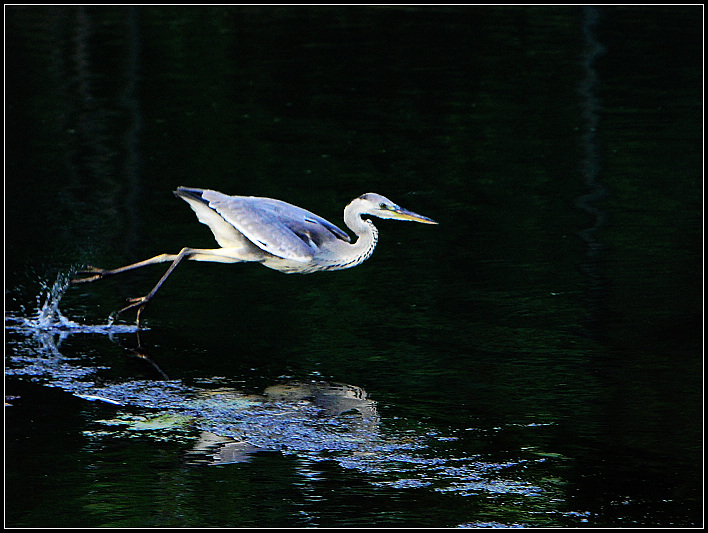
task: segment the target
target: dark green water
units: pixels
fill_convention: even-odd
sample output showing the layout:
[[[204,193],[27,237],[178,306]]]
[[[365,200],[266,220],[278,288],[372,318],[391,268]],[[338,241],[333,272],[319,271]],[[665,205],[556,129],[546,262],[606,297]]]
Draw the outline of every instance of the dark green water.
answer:
[[[6,527],[181,526],[340,527],[569,526],[702,526],[702,6],[690,7],[564,8],[6,7],[6,81],[5,280],[6,296]],[[228,194],[270,196],[303,206],[340,225],[343,207],[354,197],[372,190],[439,222],[438,227],[379,220],[380,243],[370,260],[349,271],[290,277],[257,265],[181,264],[144,315],[147,328],[138,338],[127,317],[110,328],[107,317],[128,298],[145,294],[165,271],[158,265],[93,284],[65,287],[68,272],[86,263],[111,268],[182,248],[215,246],[210,232],[172,192],[179,185],[217,189]]]

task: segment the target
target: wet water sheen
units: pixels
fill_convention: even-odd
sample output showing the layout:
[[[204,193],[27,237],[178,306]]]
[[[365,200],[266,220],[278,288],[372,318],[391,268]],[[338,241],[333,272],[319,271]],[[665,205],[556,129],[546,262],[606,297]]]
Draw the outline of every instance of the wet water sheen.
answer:
[[[527,7],[407,8],[371,7],[12,7],[7,8],[6,159],[6,527],[258,527],[701,526],[702,316],[702,10],[698,7],[589,8]],[[172,192],[179,185],[279,198],[311,210],[344,228],[340,213],[352,198],[373,190],[440,223],[436,226],[378,220],[379,244],[371,258],[351,271],[289,276],[255,265],[181,264],[144,313],[145,329],[134,328],[131,315],[113,316],[126,300],[149,292],[168,265],[149,267],[89,284],[69,285],[72,274],[86,263],[111,268],[188,247],[215,247],[210,232]]]

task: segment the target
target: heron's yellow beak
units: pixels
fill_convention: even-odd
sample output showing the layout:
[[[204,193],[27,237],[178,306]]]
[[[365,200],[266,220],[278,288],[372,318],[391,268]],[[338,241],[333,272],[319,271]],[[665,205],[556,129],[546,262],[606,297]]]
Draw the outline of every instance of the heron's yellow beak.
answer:
[[[399,220],[407,220],[414,221],[427,224],[439,224],[431,219],[422,215],[413,212],[400,207],[398,207],[392,211],[392,218]]]

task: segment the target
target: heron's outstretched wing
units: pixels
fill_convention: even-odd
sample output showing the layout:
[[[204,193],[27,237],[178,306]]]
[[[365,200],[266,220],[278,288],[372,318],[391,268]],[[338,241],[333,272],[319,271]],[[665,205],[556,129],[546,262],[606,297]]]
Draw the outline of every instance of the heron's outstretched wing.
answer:
[[[254,197],[230,196],[211,190],[192,189],[181,187],[175,192],[178,196],[200,201],[205,204],[259,248],[273,255],[286,259],[303,262],[310,261],[321,246],[328,241],[339,239],[349,242],[349,236],[336,226],[324,219],[302,208],[274,199]],[[205,223],[214,231],[213,224],[198,218]]]

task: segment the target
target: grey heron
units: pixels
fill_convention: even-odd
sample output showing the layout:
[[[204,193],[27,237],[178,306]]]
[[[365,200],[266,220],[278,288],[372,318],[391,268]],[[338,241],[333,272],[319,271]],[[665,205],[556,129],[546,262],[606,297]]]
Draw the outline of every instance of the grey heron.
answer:
[[[72,283],[92,282],[101,278],[158,263],[171,262],[169,268],[147,296],[129,299],[130,304],[117,312],[119,314],[129,309],[137,307],[136,325],[140,327],[141,313],[177,266],[183,259],[226,263],[255,262],[285,273],[306,273],[351,268],[361,263],[371,255],[377,243],[378,231],[370,219],[361,216],[369,215],[384,219],[408,220],[429,224],[438,224],[431,219],[400,207],[385,197],[375,193],[367,193],[351,201],[344,210],[344,223],[358,238],[353,244],[348,234],[333,224],[309,211],[283,201],[264,197],[230,196],[213,190],[179,187],[173,194],[187,202],[195,212],[199,221],[210,228],[220,248],[212,249],[183,248],[178,254],[161,254],[149,259],[115,269],[103,269],[91,267],[78,272],[82,277],[73,278]]]

